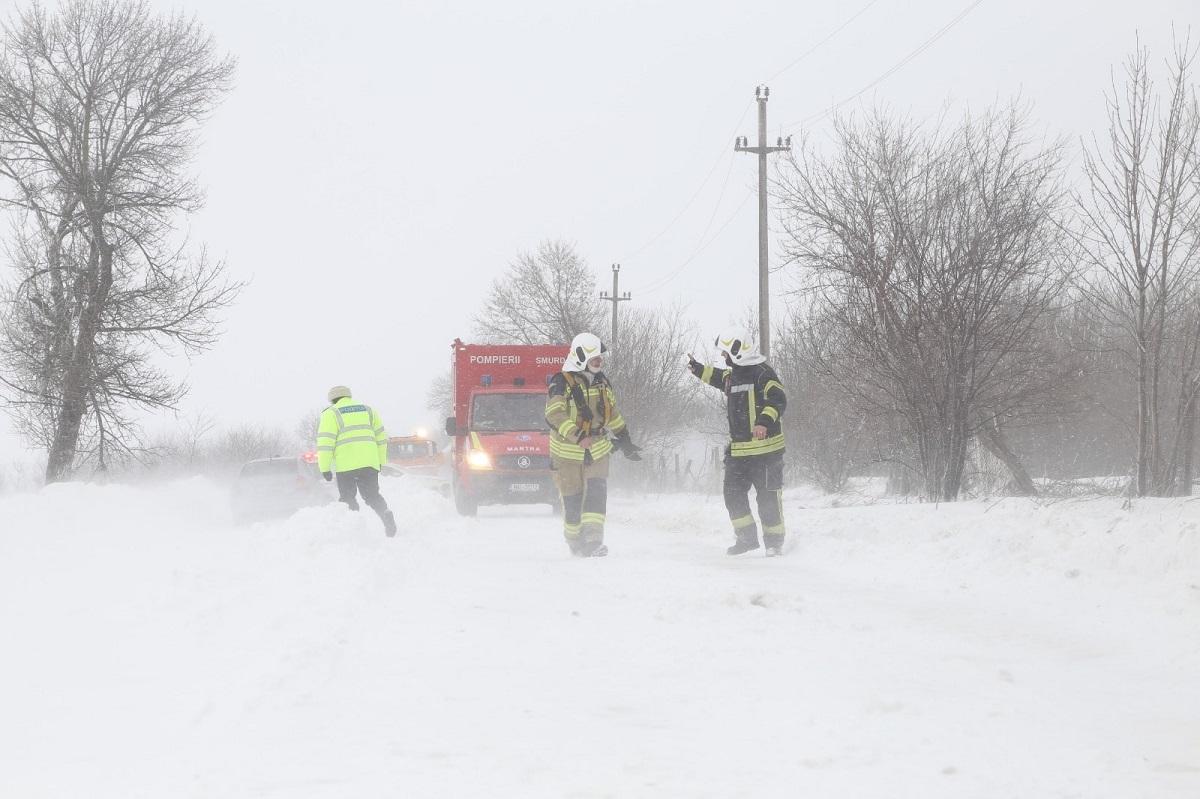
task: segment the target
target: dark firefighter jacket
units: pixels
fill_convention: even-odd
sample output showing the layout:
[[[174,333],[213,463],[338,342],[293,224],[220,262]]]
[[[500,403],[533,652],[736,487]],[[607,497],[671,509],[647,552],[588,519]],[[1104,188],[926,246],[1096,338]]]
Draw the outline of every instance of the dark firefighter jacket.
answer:
[[[731,368],[717,368],[710,365],[693,365],[691,371],[702,381],[725,392],[727,399],[727,416],[731,441],[730,454],[736,458],[784,451],[785,444],[781,421],[787,402],[785,391],[774,370],[765,363],[751,365],[736,365]],[[756,440],[752,437],[754,425],[763,425],[768,433],[764,439]]]

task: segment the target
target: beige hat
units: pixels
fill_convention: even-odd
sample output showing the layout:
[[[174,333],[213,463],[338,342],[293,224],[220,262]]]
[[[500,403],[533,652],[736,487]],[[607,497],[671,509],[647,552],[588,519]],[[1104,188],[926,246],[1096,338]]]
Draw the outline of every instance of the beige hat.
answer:
[[[336,402],[339,398],[347,398],[352,396],[350,389],[346,386],[338,385],[329,389],[327,397],[329,402],[332,403]]]

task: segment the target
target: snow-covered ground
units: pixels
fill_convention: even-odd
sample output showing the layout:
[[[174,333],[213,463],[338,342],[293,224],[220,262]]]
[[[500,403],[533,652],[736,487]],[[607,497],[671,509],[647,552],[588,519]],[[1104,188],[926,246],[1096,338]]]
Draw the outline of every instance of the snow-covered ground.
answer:
[[[224,490],[202,479],[153,488],[70,484],[0,497],[0,792],[2,797],[896,797],[1197,797],[1200,785],[1200,502],[1149,499],[1123,510],[1119,498],[856,506],[795,491],[785,503],[791,534],[786,558],[724,557],[730,535],[719,497],[633,497],[614,492],[607,559],[571,560],[548,509],[485,509],[477,519],[459,519],[444,499],[413,481],[385,479],[384,490],[402,524],[399,538],[384,539],[376,517],[330,506],[242,529],[231,526]]]

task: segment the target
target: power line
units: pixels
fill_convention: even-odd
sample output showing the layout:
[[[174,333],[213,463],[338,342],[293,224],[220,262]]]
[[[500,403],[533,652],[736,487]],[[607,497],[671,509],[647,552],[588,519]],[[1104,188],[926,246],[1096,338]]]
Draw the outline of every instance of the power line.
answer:
[[[733,212],[707,242],[702,243],[699,247],[670,274],[656,283],[653,288],[643,289],[643,293],[648,294],[654,293],[662,289],[680,275],[685,268],[709,246],[719,238],[723,232],[732,222],[755,194],[755,190],[749,190],[741,202]]]
[[[692,206],[705,188],[725,156],[729,154],[727,147],[723,145],[722,149],[717,158],[713,163],[701,184],[691,196],[685,205],[665,227],[635,250],[624,256],[621,261],[627,261],[646,250],[655,243],[677,223]],[[746,104],[739,117],[730,136],[734,135],[740,127],[745,116],[752,105],[752,101]],[[730,160],[731,166],[734,160],[731,156]]]
[[[976,0],[965,8],[932,36],[885,72],[854,94],[834,104],[828,108],[803,120],[784,126],[785,130],[809,125],[830,116],[840,107],[857,99],[898,71],[930,47],[949,31],[963,20],[977,7],[985,0]]]
[[[704,229],[696,239],[702,243],[711,229],[720,210],[729,185],[733,169],[735,158],[731,158],[717,201]],[[699,250],[673,272],[665,276],[650,281],[647,291],[653,292],[671,282],[681,269],[685,266],[698,254]],[[704,249],[708,245],[704,244],[700,249]]]
[[[713,210],[705,227],[698,238],[701,242],[711,229],[719,211],[728,187],[736,158],[731,158],[717,203],[714,206]]]
[[[729,153],[724,144],[721,150],[702,182],[683,207],[668,223],[665,227],[639,247],[621,258],[622,262],[629,260],[642,253],[665,235],[681,219],[697,200],[722,162],[722,158]],[[794,67],[831,40],[876,4],[880,0],[872,0],[827,35],[769,78],[768,82]],[[736,134],[753,102],[748,102],[741,112],[732,132],[726,140]],[[730,158],[730,167],[735,159]],[[718,200],[718,208],[714,208],[714,216],[719,207]]]
[[[825,37],[784,67],[762,82],[766,84],[772,82],[778,77],[802,61],[834,37],[857,19],[878,2],[878,0],[871,0],[855,14],[849,18]]]
[[[722,204],[728,188],[733,169],[735,159],[731,158],[729,164],[722,186],[720,194],[707,223],[704,229],[696,239],[702,243],[711,229]],[[673,279],[673,275],[668,275],[653,279],[649,283],[649,291],[653,291],[669,282]]]
[[[920,45],[883,73],[857,92],[830,107],[799,122],[786,126],[784,130],[813,123],[829,116],[840,107],[857,99],[897,72],[928,49],[982,4],[983,0],[974,0]],[[726,190],[724,186],[705,231],[699,236],[700,244],[690,255],[666,276],[653,281],[642,291],[646,294],[656,293],[673,281],[705,250],[716,241],[742,210],[754,192],[748,192],[734,211],[708,240],[704,240],[723,201]],[[772,76],[776,77],[802,61],[835,36],[879,1],[872,0],[823,39]],[[721,162],[719,157],[706,176],[704,181],[685,207],[671,222],[667,227],[636,252],[641,252],[667,232],[693,204]],[[739,123],[746,113],[748,107],[742,111]],[[727,173],[725,187],[729,178]]]

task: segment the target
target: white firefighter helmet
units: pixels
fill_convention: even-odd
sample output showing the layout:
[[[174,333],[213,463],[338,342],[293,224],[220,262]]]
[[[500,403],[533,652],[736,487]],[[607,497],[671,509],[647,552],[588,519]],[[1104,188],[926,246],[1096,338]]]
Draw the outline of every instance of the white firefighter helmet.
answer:
[[[715,344],[719,351],[723,355],[727,354],[732,362],[737,365],[751,365],[761,363],[766,359],[758,350],[756,345],[749,337],[738,331],[726,331],[717,336]]]
[[[589,333],[582,333],[575,336],[571,343],[570,351],[568,352],[564,362],[563,371],[574,372],[581,372],[586,370],[588,361],[595,357],[609,354],[607,348],[596,335]]]

